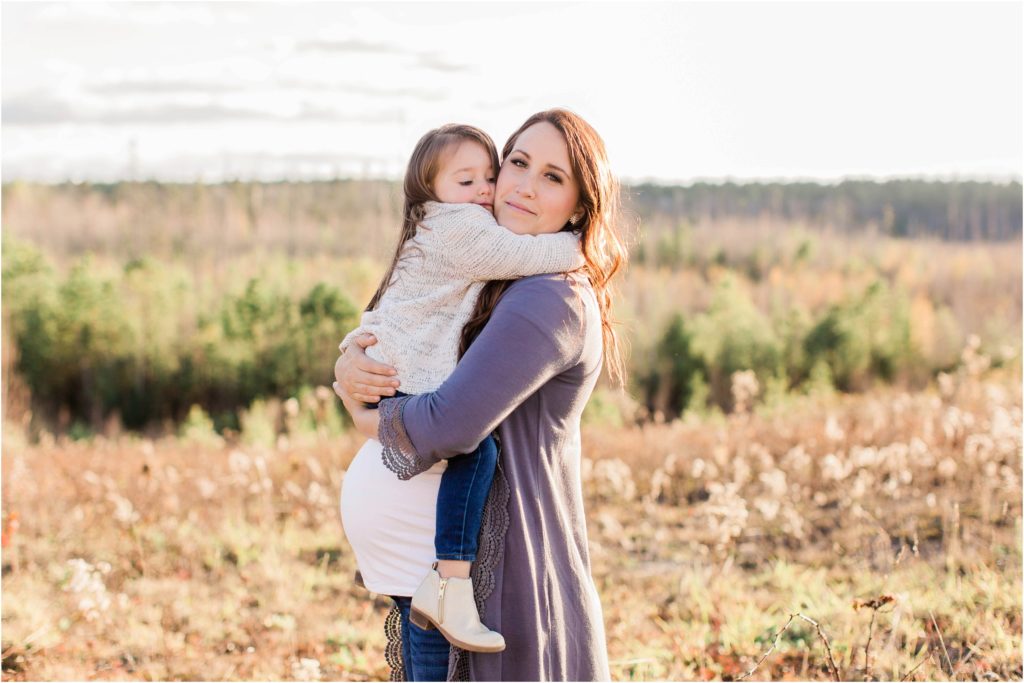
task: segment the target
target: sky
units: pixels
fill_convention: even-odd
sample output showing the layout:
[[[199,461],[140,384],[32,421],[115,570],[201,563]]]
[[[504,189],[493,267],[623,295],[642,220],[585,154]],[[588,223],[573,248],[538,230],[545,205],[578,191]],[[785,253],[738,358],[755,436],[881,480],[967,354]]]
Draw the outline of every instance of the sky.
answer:
[[[603,135],[615,171],[627,182],[689,183],[698,180],[836,180],[849,177],[1020,178],[1024,169],[1024,8],[1022,3],[835,2],[467,3],[192,3],[3,3],[0,7],[0,90],[0,172],[2,178],[53,181],[280,179],[400,176],[415,142],[428,129],[447,122],[472,123],[488,131],[499,145],[531,113],[557,105],[581,114]]]

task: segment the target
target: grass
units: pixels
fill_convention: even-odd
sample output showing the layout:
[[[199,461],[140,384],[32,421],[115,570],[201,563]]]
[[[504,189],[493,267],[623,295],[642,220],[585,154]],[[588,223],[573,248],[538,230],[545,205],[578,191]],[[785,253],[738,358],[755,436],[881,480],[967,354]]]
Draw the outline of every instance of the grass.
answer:
[[[1021,678],[1021,396],[1019,374],[990,374],[984,377],[960,375],[948,393],[883,390],[857,396],[805,397],[749,414],[614,428],[591,423],[584,432],[584,478],[594,575],[602,600],[614,680],[738,679],[773,647],[752,678],[830,680],[825,644],[810,623],[798,617],[779,635],[790,616],[799,613],[820,623],[841,676],[848,680],[899,680],[920,664],[907,680],[974,680]],[[361,442],[356,436],[282,440],[277,448],[121,437],[31,444],[8,424],[3,445],[3,663],[5,680],[177,680],[385,680],[383,620],[389,602],[353,584],[354,561],[340,525],[336,504],[345,468]],[[854,603],[891,595],[877,610]],[[870,670],[865,670],[865,651],[870,634]]]

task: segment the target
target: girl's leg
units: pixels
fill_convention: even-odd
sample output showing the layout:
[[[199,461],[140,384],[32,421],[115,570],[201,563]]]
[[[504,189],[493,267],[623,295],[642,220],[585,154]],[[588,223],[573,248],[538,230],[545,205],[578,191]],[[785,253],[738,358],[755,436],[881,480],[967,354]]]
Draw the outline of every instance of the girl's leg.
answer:
[[[412,681],[446,681],[447,677],[450,651],[450,644],[441,632],[435,629],[427,630],[422,629],[413,623],[409,623],[410,658],[411,666],[407,666],[407,678]]]
[[[484,505],[488,496],[496,467],[498,454],[497,444],[492,436],[487,436],[473,453],[456,456],[448,460],[448,465],[442,477],[437,500],[435,546],[439,574],[443,577],[453,576],[468,579],[470,563],[476,559],[479,535]]]
[[[489,436],[473,453],[452,458],[441,480],[437,504],[435,549],[438,560],[436,571],[430,570],[412,597],[410,613],[414,661],[418,658],[415,642],[422,639],[414,629],[435,629],[448,641],[466,650],[477,652],[498,652],[505,649],[505,642],[502,636],[481,623],[469,573],[470,563],[475,560],[483,510],[497,464],[497,443]],[[457,568],[449,572],[442,566],[444,562]]]

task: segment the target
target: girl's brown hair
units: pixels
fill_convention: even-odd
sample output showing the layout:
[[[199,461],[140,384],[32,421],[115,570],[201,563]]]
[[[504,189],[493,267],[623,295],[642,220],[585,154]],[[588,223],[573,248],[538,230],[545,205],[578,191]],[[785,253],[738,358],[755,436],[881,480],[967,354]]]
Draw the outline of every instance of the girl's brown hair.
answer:
[[[585,264],[581,270],[589,279],[598,303],[601,318],[605,365],[611,379],[624,387],[626,378],[622,347],[613,326],[612,309],[613,292],[610,280],[628,261],[628,252],[619,231],[619,184],[611,170],[603,141],[597,132],[577,114],[563,109],[552,109],[532,115],[509,138],[502,151],[502,159],[507,159],[521,133],[539,122],[549,122],[561,132],[565,140],[572,169],[580,189],[579,205],[583,208],[582,219],[574,226],[568,222],[561,230],[580,234]],[[480,332],[511,281],[491,281],[484,287],[470,321],[463,328],[460,346],[460,358]]]
[[[447,124],[428,132],[419,140],[410,158],[404,178],[403,224],[392,260],[375,293],[366,308],[366,312],[373,310],[391,282],[404,245],[416,232],[417,226],[424,216],[424,204],[428,201],[439,201],[433,188],[433,184],[440,167],[442,158],[446,152],[462,142],[473,141],[482,145],[490,155],[493,169],[496,174],[499,164],[497,152],[494,142],[486,133],[476,127],[460,124]]]

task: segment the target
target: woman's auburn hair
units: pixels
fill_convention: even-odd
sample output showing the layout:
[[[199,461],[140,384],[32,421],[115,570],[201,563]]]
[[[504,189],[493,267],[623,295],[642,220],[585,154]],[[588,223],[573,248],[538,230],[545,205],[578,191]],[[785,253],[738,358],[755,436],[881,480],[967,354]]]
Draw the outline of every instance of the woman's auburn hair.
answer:
[[[404,176],[403,190],[404,198],[402,227],[392,260],[377,289],[365,310],[370,311],[375,309],[384,293],[391,283],[404,246],[416,233],[417,227],[424,217],[426,201],[439,201],[433,187],[442,158],[449,149],[468,140],[482,144],[490,157],[493,171],[497,173],[499,166],[497,150],[492,138],[479,128],[463,124],[447,124],[429,131],[421,137],[413,151]]]
[[[527,129],[540,122],[550,123],[561,132],[566,144],[572,170],[580,190],[579,204],[584,213],[575,226],[567,222],[562,230],[579,234],[585,263],[581,270],[588,278],[598,303],[601,319],[605,365],[611,379],[622,387],[626,383],[626,373],[622,346],[613,325],[612,311],[613,295],[612,278],[628,262],[628,252],[620,232],[620,190],[618,181],[611,170],[603,140],[590,124],[574,112],[556,108],[537,113],[527,119],[508,139],[502,151],[503,161],[509,157],[519,136]],[[459,352],[460,358],[485,325],[498,302],[512,281],[491,281],[483,288],[471,317],[463,328]]]

